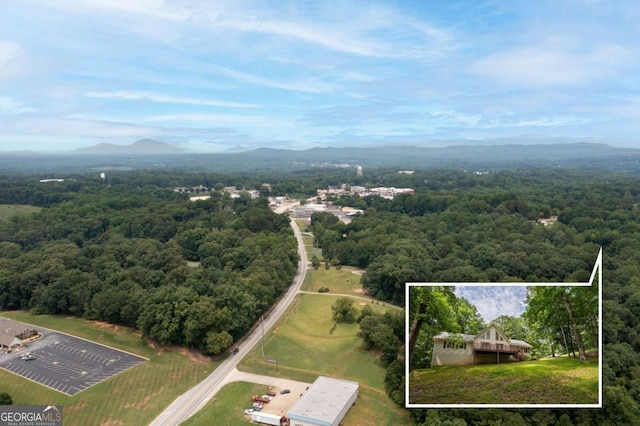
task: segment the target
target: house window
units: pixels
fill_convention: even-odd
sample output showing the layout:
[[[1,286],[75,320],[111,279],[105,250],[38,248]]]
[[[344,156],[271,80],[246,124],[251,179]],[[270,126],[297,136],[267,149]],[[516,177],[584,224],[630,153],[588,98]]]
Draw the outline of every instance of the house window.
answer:
[[[466,350],[466,343],[457,343],[445,341],[443,344],[443,348],[450,348],[455,350],[458,349],[462,349]]]

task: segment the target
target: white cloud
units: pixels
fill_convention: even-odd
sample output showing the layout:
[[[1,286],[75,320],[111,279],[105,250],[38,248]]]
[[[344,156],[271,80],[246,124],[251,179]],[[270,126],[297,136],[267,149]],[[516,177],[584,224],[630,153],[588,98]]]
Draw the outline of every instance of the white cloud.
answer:
[[[633,53],[622,47],[610,45],[593,47],[586,52],[576,47],[553,45],[556,43],[550,42],[496,52],[483,57],[471,65],[471,70],[475,73],[494,78],[506,84],[516,83],[528,86],[569,85],[581,85],[596,79],[614,75],[618,68]]]
[[[0,96],[0,113],[9,114],[16,114],[36,111],[36,109],[25,106],[22,102],[17,101],[12,98],[8,97],[4,97]]]
[[[13,41],[6,41],[0,40],[0,79],[12,77],[19,75],[23,66],[25,52],[21,44]]]
[[[333,84],[320,81],[316,79],[309,79],[301,81],[290,81],[286,82],[273,80],[247,73],[234,70],[230,68],[214,65],[209,65],[208,69],[214,72],[231,78],[235,80],[260,86],[286,90],[313,93],[320,93],[333,91],[337,90],[337,86]]]
[[[62,9],[84,10],[93,13],[103,13],[107,11],[124,15],[128,15],[132,14],[169,20],[182,20],[187,19],[189,15],[180,9],[172,6],[163,0],[130,0],[124,1],[102,0],[54,0],[53,4],[57,4]]]
[[[218,107],[241,108],[258,108],[262,105],[250,103],[240,103],[224,101],[186,97],[169,96],[155,93],[131,91],[116,91],[112,92],[89,92],[84,96],[91,98],[117,99],[124,100],[140,100],[160,103],[200,105]]]
[[[213,123],[222,124],[226,126],[246,126],[266,128],[274,128],[293,127],[292,123],[288,120],[268,115],[243,115],[221,114],[185,113],[181,114],[165,114],[150,116],[145,119],[146,122],[179,122],[183,123],[196,122]]]
[[[524,303],[526,287],[522,286],[487,286],[483,285],[471,286],[457,286],[455,292],[459,297],[463,297],[475,306],[485,322],[490,322],[500,316],[505,315],[516,317],[520,316],[524,311],[526,307]]]
[[[157,133],[157,129],[150,127],[121,122],[94,120],[78,118],[43,118],[41,119],[27,120],[8,126],[7,134],[16,131],[28,134],[46,134],[52,136],[66,136],[103,138],[107,137],[114,138],[136,138],[145,137],[150,134]]]
[[[8,63],[13,60],[17,57],[22,54],[22,49],[19,43],[10,41],[0,41],[0,66],[4,66]]]

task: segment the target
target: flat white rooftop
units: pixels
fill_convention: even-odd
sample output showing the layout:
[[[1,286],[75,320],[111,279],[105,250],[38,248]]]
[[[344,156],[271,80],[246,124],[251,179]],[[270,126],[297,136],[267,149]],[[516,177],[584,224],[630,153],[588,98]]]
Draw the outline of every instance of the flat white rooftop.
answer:
[[[331,425],[338,424],[355,401],[358,395],[359,384],[356,382],[320,376],[316,380],[294,405],[287,411],[287,417],[291,419],[305,420],[313,424],[324,425]]]

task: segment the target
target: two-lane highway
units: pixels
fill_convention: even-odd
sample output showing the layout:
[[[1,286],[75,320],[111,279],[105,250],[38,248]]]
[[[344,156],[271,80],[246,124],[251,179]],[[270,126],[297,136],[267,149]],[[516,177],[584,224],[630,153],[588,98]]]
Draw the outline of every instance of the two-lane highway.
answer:
[[[291,224],[298,246],[298,251],[300,259],[297,272],[293,282],[285,294],[268,316],[264,318],[262,326],[257,327],[242,343],[237,354],[229,357],[203,381],[179,397],[152,422],[151,426],[177,426],[202,408],[220,389],[226,382],[227,376],[231,374],[238,363],[262,338],[263,328],[266,333],[278,320],[287,309],[294,299],[304,280],[307,268],[307,259],[300,229],[292,218]]]

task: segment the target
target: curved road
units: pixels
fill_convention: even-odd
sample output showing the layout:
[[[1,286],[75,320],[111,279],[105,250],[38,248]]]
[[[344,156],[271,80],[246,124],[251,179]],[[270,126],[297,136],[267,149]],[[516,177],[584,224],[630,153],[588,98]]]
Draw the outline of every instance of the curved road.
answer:
[[[237,364],[261,339],[263,330],[267,331],[275,324],[292,302],[303,282],[307,271],[307,259],[300,229],[292,218],[290,223],[298,244],[298,251],[300,259],[297,272],[292,284],[276,306],[263,321],[263,326],[256,327],[254,331],[246,337],[239,348],[239,352],[235,355],[230,356],[203,381],[179,397],[156,418],[150,425],[155,426],[173,426],[178,425],[201,409],[224,385],[228,376],[233,373]]]

